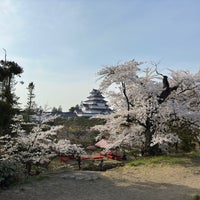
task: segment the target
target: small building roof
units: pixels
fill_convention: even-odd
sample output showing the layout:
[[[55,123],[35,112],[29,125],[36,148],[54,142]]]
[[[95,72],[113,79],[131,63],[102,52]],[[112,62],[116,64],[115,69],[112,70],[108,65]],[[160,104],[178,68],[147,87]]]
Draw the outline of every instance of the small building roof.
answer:
[[[103,139],[99,141],[95,144],[95,146],[106,149],[111,143],[110,141]]]

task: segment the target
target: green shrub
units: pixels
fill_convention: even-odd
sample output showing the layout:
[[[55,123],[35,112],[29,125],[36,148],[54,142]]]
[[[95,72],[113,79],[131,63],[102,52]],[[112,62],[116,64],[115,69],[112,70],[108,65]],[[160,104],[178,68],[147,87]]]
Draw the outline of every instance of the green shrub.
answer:
[[[195,195],[193,198],[193,200],[200,200],[200,195]]]
[[[3,188],[8,187],[12,184],[23,181],[25,177],[23,167],[18,161],[14,160],[0,160],[0,187]]]

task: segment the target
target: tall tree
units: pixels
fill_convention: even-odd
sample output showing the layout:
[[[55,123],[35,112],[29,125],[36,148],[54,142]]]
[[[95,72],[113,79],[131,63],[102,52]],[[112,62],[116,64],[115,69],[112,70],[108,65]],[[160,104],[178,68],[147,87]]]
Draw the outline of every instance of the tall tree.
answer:
[[[77,105],[70,108],[69,107],[69,112],[73,112],[72,113],[76,111],[79,111],[80,109],[80,107],[77,103]]]
[[[113,146],[128,145],[141,148],[146,155],[153,154],[152,146],[157,145],[164,147],[169,143],[175,143],[179,141],[178,133],[171,127],[179,127],[187,121],[190,127],[200,128],[200,95],[200,72],[193,74],[183,71],[176,71],[170,70],[171,74],[170,78],[162,74],[158,73],[156,67],[143,67],[142,62],[141,64],[133,60],[116,66],[106,67],[99,71],[99,75],[102,79],[100,88],[110,96],[110,102],[115,111],[113,114],[103,117],[107,118],[107,123],[103,126],[97,126],[96,129],[100,130],[102,134],[105,132],[109,133],[109,139],[113,141]],[[162,82],[158,81],[162,78]]]
[[[62,109],[61,105],[60,105],[57,110],[58,113],[62,113]]]
[[[33,114],[34,110],[35,102],[34,100],[35,96],[34,92],[35,86],[33,82],[30,82],[27,88],[28,92],[28,96],[27,107],[27,121],[30,121],[30,115]]]
[[[51,112],[55,114],[56,113],[58,112],[58,109],[55,107],[53,107]]]
[[[62,112],[62,107],[61,106],[57,107],[59,108],[53,107],[51,112],[55,114],[63,113]]]
[[[23,69],[16,63],[11,61],[7,61],[5,55],[5,60],[1,60],[0,63],[0,114],[1,112],[0,121],[0,134],[3,134],[3,132],[9,131],[9,126],[12,118],[16,112],[16,107],[18,98],[16,96],[14,92],[14,87],[16,83],[14,81],[16,76],[20,76],[20,75],[23,71]]]

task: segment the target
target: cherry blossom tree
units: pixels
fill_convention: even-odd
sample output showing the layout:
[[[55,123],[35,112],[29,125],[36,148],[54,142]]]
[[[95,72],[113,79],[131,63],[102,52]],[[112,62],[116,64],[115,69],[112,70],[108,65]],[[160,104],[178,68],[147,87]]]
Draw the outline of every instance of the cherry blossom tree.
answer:
[[[30,133],[28,133],[22,129],[23,123],[26,123],[22,121],[23,117],[19,119],[18,115],[16,120],[15,118],[14,128],[15,126],[15,137],[12,137],[9,135],[2,136],[0,139],[1,153],[1,159],[11,159],[17,160],[23,164],[24,164],[27,173],[30,174],[33,165],[38,166],[47,167],[51,160],[57,156],[60,155],[76,154],[76,153],[80,154],[84,152],[82,148],[75,144],[71,144],[69,140],[57,140],[57,133],[63,126],[57,126],[49,125],[55,120],[56,116],[49,117],[45,119],[41,122],[35,125]]]
[[[115,66],[103,67],[98,73],[102,81],[99,88],[109,97],[111,105],[114,111],[111,115],[101,116],[107,120],[106,125],[93,127],[101,132],[99,136],[100,137],[107,133],[112,143],[111,148],[118,146],[127,146],[140,148],[145,155],[154,154],[153,147],[158,146],[166,147],[170,144],[174,144],[180,142],[180,138],[176,130],[186,123],[191,129],[200,130],[200,72],[193,74],[187,71],[179,71],[169,70],[169,77],[158,72],[156,64],[146,67],[147,63],[137,62],[133,60]],[[198,133],[195,138],[199,138],[199,130]],[[186,134],[192,134],[191,132]]]

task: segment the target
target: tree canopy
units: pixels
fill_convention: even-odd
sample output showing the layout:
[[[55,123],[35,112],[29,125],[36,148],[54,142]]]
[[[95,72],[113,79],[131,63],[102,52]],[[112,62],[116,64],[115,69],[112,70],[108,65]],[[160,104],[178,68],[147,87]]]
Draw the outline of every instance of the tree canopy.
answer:
[[[180,142],[180,138],[176,130],[185,124],[192,130],[198,130],[193,133],[189,132],[186,134],[194,134],[195,138],[199,141],[200,117],[200,71],[194,74],[193,74],[188,71],[181,71],[169,70],[169,75],[167,76],[158,72],[157,65],[146,66],[146,63],[138,62],[132,60],[119,65],[105,67],[98,72],[98,74],[102,81],[100,85],[101,90],[108,95],[111,104],[114,111],[111,115],[103,116],[107,121],[106,125],[102,126],[96,126],[95,129],[101,131],[100,137],[105,133],[109,135],[109,138],[113,143],[112,147],[117,146],[128,146],[140,148],[145,155],[153,154],[152,149],[153,145],[159,145],[163,150],[167,148],[169,144]]]
[[[18,99],[13,91],[14,87],[16,83],[14,82],[15,78],[15,76],[20,76],[21,73],[23,73],[23,69],[16,63],[12,61],[1,60],[0,63],[0,114],[1,112],[0,119],[0,134],[1,134],[6,131],[9,131],[9,127],[11,122],[12,117],[13,117],[17,110],[16,109],[17,101]]]

